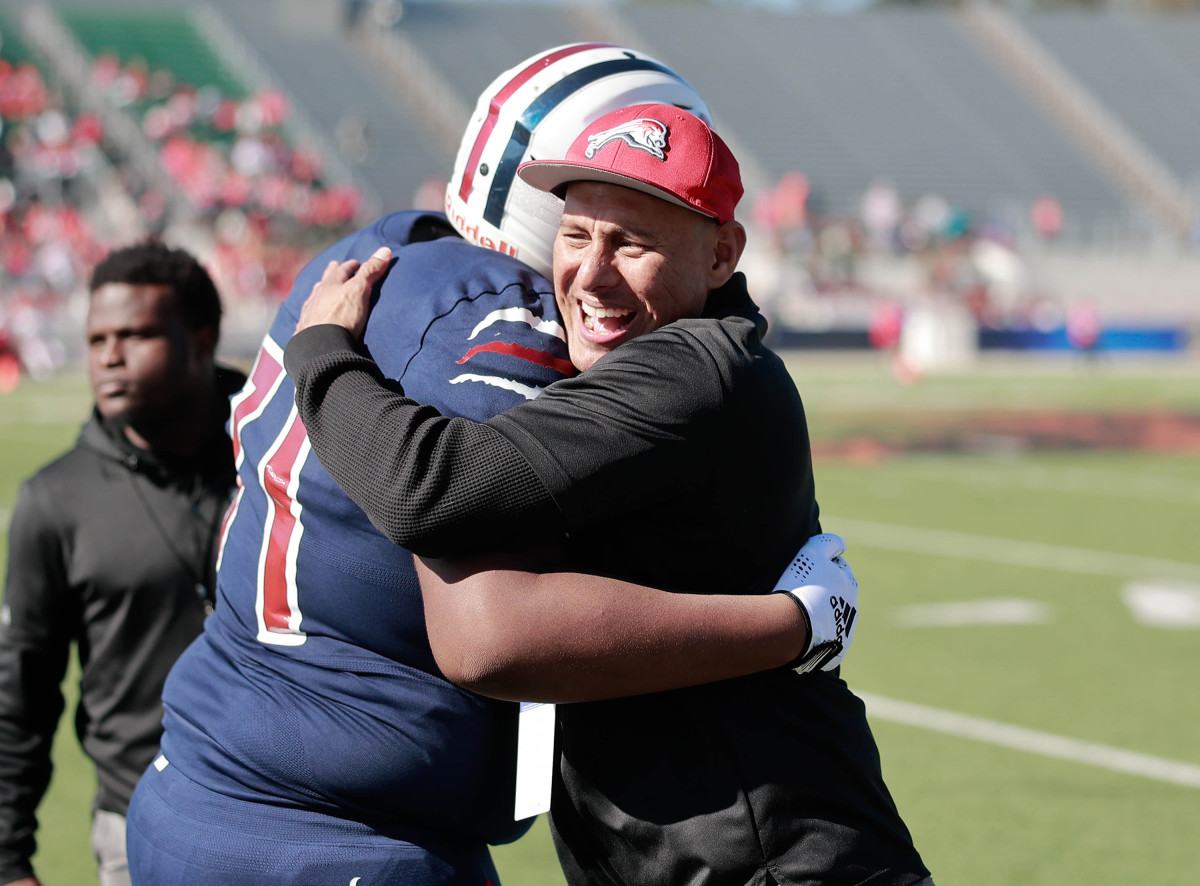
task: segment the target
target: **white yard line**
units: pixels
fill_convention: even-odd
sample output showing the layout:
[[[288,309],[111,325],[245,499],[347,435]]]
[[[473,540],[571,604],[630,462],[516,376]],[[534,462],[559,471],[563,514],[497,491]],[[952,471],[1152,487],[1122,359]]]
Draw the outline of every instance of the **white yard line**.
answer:
[[[1200,565],[1170,560],[956,532],[905,526],[822,514],[823,528],[845,536],[851,560],[856,544],[916,554],[986,561],[1005,565],[1111,577],[1146,579],[1180,579],[1200,582]]]
[[[902,724],[1021,751],[1027,752],[1191,788],[1200,788],[1200,766],[1043,732],[945,710],[858,692],[865,703],[870,718]]]

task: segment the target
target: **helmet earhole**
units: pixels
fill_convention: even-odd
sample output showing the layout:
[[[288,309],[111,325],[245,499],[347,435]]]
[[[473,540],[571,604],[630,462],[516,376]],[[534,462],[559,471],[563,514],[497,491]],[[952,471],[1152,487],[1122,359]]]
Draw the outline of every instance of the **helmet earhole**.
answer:
[[[481,163],[479,169],[479,175],[485,176],[489,174],[489,166],[485,163]]]

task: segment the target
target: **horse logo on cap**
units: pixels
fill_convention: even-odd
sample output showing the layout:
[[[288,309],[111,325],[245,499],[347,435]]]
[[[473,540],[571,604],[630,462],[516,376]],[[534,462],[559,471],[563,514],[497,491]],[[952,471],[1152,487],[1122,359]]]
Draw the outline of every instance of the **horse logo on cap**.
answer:
[[[665,152],[669,130],[665,124],[650,118],[639,118],[591,135],[588,139],[588,146],[585,151],[585,158],[590,159],[605,145],[613,141],[621,141],[633,148],[650,154],[657,159],[665,161]]]

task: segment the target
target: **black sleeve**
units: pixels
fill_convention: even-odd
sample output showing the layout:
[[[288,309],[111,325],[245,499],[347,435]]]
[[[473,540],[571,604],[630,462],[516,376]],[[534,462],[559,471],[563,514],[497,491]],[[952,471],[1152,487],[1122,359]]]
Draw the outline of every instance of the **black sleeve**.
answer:
[[[78,607],[70,598],[60,537],[39,502],[32,483],[22,485],[12,516],[4,604],[0,620],[0,883],[32,875],[30,859],[36,849],[36,810],[45,793],[52,772],[51,751],[53,739],[64,705],[61,683],[65,675]]]
[[[337,326],[320,324],[293,336],[284,353],[285,366],[296,385],[296,404],[314,452],[335,481],[388,539],[422,556],[447,557],[526,547],[531,539],[544,540],[542,533],[559,531],[557,513],[545,487],[519,450],[489,426],[465,419],[444,417],[435,409],[405,398],[396,385],[385,380],[374,362],[358,353],[348,332]]]
[[[425,553],[434,533],[440,555],[479,553],[479,539],[497,533],[527,541],[533,532],[568,531],[620,515],[636,500],[640,507],[670,497],[702,475],[717,452],[697,442],[712,435],[729,384],[713,351],[728,348],[720,329],[706,326],[707,341],[675,323],[626,344],[581,375],[554,383],[535,398],[482,423],[449,418],[388,390],[374,362],[356,353],[349,333],[337,326],[312,327],[293,338],[285,353],[285,366],[296,381],[298,407],[321,463],[385,534],[417,553]]]

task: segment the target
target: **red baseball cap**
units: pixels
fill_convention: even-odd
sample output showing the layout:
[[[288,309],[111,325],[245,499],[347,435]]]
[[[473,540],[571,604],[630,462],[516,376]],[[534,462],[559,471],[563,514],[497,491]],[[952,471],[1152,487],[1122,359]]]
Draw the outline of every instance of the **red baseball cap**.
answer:
[[[680,108],[662,104],[644,104],[618,109],[595,120],[572,144],[564,160],[532,160],[518,167],[518,175],[533,187],[550,192],[572,181],[602,181],[628,187],[695,211],[723,223],[734,219],[734,210],[743,193],[738,163],[727,145],[703,120]]]

